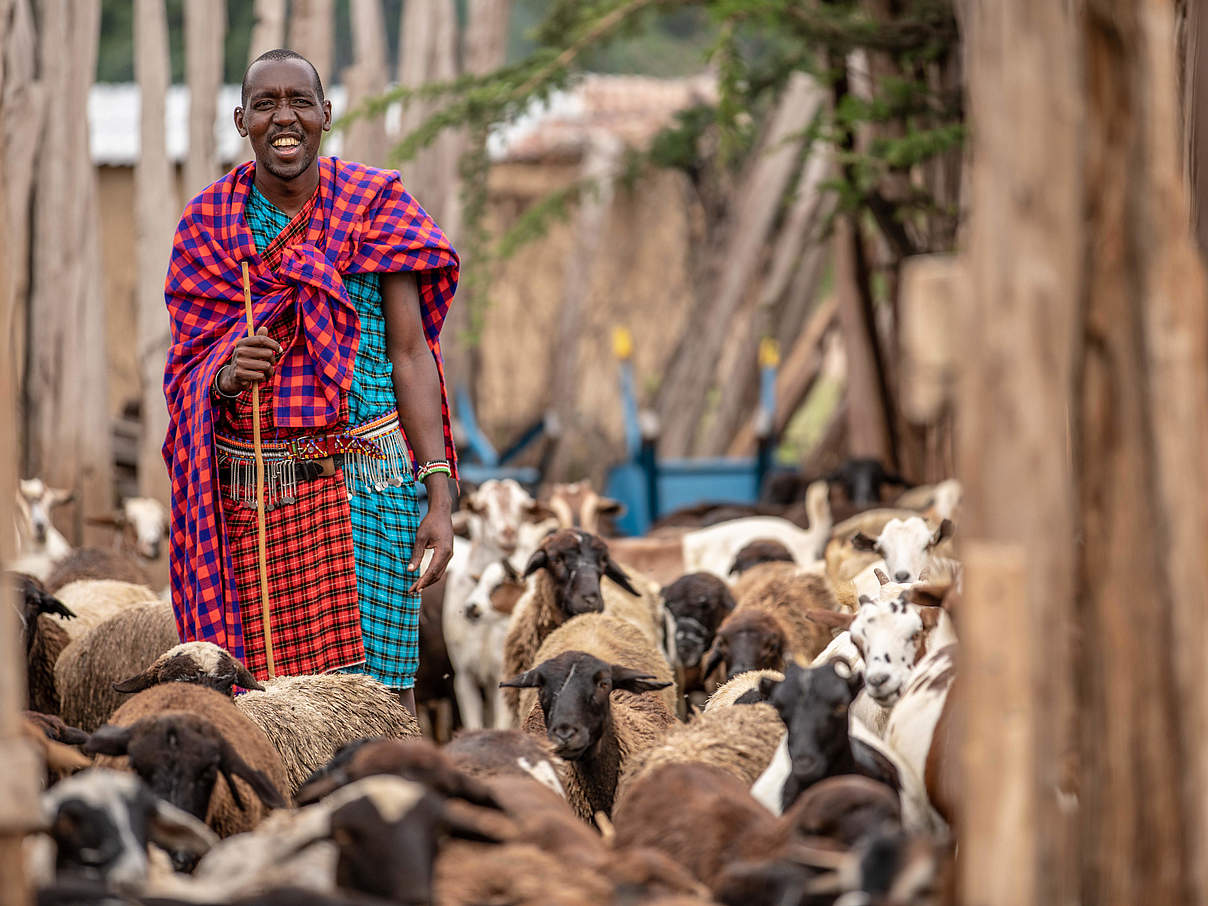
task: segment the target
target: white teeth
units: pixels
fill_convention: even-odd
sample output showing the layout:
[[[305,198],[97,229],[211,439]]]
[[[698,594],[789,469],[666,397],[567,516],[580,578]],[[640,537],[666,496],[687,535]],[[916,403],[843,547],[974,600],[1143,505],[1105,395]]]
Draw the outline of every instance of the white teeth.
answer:
[[[274,147],[293,147],[299,145],[300,143],[297,139],[290,137],[286,137],[276,140],[272,143]]]

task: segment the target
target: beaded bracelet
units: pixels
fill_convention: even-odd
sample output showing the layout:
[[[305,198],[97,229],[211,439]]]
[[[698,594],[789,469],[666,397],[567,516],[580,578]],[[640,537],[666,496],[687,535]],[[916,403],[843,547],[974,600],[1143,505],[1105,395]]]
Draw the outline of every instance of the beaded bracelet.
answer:
[[[430,476],[436,474],[444,474],[452,478],[452,470],[450,464],[445,460],[433,460],[425,463],[419,468],[416,474],[416,481],[423,482]]]

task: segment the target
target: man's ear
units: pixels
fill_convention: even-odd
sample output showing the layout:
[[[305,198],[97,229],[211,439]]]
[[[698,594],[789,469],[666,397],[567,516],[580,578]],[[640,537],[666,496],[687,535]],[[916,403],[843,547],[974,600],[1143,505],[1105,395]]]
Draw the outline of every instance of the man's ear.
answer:
[[[241,106],[237,106],[234,111],[233,116],[235,126],[240,136],[246,138],[248,133],[244,125],[244,108]]]
[[[323,102],[323,106],[325,117],[323,128],[323,131],[330,131],[332,127],[332,108],[331,101],[325,98]]]

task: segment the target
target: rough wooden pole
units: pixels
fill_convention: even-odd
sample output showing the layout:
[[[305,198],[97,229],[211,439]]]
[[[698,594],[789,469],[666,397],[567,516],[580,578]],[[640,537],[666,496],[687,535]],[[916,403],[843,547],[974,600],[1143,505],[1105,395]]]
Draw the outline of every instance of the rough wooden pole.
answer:
[[[163,377],[170,336],[163,286],[176,221],[180,213],[174,168],[167,155],[165,121],[166,94],[170,81],[168,33],[164,0],[137,0],[135,10],[135,68],[140,94],[140,153],[135,165],[135,180],[138,331],[138,364],[141,383],[142,435],[138,462],[140,494],[168,503],[170,485],[161,450],[169,421],[163,389]]]
[[[334,39],[334,0],[292,0],[289,24],[289,47],[307,58],[315,67],[325,88],[329,86],[333,73]]]
[[[1074,829],[1060,770],[1074,749],[1072,632],[1074,603],[1075,483],[1066,442],[1074,382],[1075,328],[1083,265],[1080,42],[1066,5],[1043,0],[972,0],[967,33],[973,169],[969,233],[969,291],[961,309],[958,399],[958,473],[966,487],[961,537],[971,544],[1004,545],[1023,554],[1027,577],[1021,593],[1008,599],[995,593],[983,559],[967,563],[968,611],[1005,612],[1033,629],[1028,652],[978,634],[963,641],[962,665],[999,663],[1015,677],[1023,670],[1030,688],[1004,699],[971,699],[970,708],[1010,709],[1014,719],[982,726],[979,744],[998,758],[966,760],[965,814],[984,815],[1003,805],[1003,776],[1013,778],[1010,807],[1020,820],[989,833],[968,822],[960,834],[961,902],[970,906],[1078,903]]]
[[[348,109],[354,109],[368,96],[377,94],[384,90],[387,83],[386,37],[381,0],[353,0],[350,7],[355,63],[345,70],[344,79],[348,94]],[[386,129],[383,116],[356,120],[346,131],[342,154],[345,158],[385,167],[387,151]]]
[[[254,23],[249,50],[249,62],[267,51],[283,47],[285,43],[286,0],[254,0]]]
[[[219,174],[215,131],[218,97],[223,82],[224,42],[226,31],[226,3],[185,3],[186,62],[189,93],[188,148],[184,171],[185,194],[190,198],[211,183]],[[230,128],[229,122],[224,122],[224,128]]]
[[[24,661],[18,641],[17,609],[8,597],[14,593],[9,581],[0,582],[0,762],[4,767],[0,788],[0,906],[26,906],[31,901],[24,874],[22,843],[23,835],[35,826],[38,816],[38,766],[28,746],[21,737],[19,720],[26,696],[22,666]],[[16,485],[16,375],[14,358],[0,356],[0,501],[13,501]],[[6,218],[0,216],[0,324],[10,324],[15,300],[9,260],[8,225]],[[0,560],[7,561],[16,552],[12,520],[4,517],[0,522]],[[7,47],[7,28],[14,6],[12,0],[0,0],[0,48]],[[0,171],[0,212],[7,212],[6,173]],[[0,102],[0,123],[11,127],[10,111]],[[5,73],[0,66],[0,99],[5,96]]]
[[[64,516],[75,524],[67,527],[69,541],[100,544],[109,538],[105,529],[82,530],[83,516],[109,514],[114,506],[111,425],[106,375],[105,308],[102,292],[94,170],[87,138],[87,98],[94,78],[100,16],[100,0],[44,0],[39,9],[41,60],[47,103],[56,113],[45,118],[35,193],[30,344],[27,376],[29,467],[52,485],[77,489],[77,504]]]

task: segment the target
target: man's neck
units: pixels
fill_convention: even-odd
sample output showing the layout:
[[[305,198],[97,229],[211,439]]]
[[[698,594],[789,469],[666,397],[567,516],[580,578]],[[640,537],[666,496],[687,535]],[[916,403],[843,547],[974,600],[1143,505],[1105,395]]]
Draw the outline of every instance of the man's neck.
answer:
[[[265,197],[270,202],[289,217],[295,216],[315,192],[319,181],[318,159],[304,172],[289,180],[282,179],[274,175],[265,168],[257,165],[254,172],[254,184]]]

